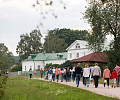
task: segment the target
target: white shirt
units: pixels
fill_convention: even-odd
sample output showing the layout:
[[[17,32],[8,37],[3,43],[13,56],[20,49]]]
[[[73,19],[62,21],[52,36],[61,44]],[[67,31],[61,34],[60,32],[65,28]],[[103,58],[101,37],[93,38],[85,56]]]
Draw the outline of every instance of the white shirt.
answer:
[[[83,68],[83,76],[85,77],[89,77],[90,73],[90,68]]]
[[[52,69],[53,73],[54,75],[55,73],[55,69]]]

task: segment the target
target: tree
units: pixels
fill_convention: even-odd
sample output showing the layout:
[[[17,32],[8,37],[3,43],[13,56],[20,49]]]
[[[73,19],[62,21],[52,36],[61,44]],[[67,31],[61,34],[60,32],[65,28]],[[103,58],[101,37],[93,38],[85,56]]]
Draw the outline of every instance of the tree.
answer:
[[[65,52],[67,47],[67,45],[64,40],[65,39],[61,39],[56,36],[56,35],[51,32],[49,32],[48,36],[46,36],[44,44],[44,50],[48,53],[52,53],[53,51],[57,53],[61,52]]]
[[[11,71],[12,72],[22,71],[22,66],[18,64],[12,68]]]
[[[43,51],[43,47],[41,42],[41,38],[42,36],[40,30],[35,30],[37,29],[33,30],[30,34],[25,33],[27,34],[22,34],[20,37],[21,41],[20,39],[20,43],[19,41],[16,49],[17,54],[18,53],[20,57],[20,61],[24,60],[25,59],[30,55],[28,54],[35,54],[39,53]]]
[[[88,35],[88,31],[84,30],[75,30],[63,28],[63,29],[56,28],[58,29],[51,30],[50,32],[55,34],[56,35],[61,39],[64,39],[65,41],[68,45],[69,46],[76,40],[86,40]]]
[[[0,43],[0,68],[1,66],[0,70],[1,68],[3,70],[4,68],[4,70],[9,68],[10,67],[14,64],[14,60],[12,59],[13,55],[4,44],[5,43]]]
[[[86,12],[85,18],[88,18],[89,23],[90,23],[92,28],[92,32],[90,33],[89,34],[87,39],[88,45],[88,47],[92,50],[96,52],[98,52],[102,51],[102,50],[104,47],[104,43],[105,39],[106,39],[104,34],[102,34],[103,30],[102,32],[102,20],[100,16],[99,8],[97,7],[98,6],[93,4],[93,6],[87,9]]]
[[[102,0],[104,2],[101,2],[101,0],[98,1],[95,1],[90,4],[85,13],[85,17],[88,21],[90,24],[92,28],[93,33],[97,34],[98,39],[103,40],[101,39],[105,40],[107,34],[108,35],[113,35],[114,39],[113,37],[113,44],[112,49],[111,47],[109,54],[108,52],[110,59],[113,56],[115,59],[114,63],[116,63],[120,62],[120,59],[118,53],[119,55],[120,49],[120,21],[120,4],[119,0]],[[97,27],[101,29],[100,32],[96,33],[95,32],[94,27]],[[112,52],[112,55],[110,55],[110,52]],[[111,59],[108,60],[111,61]],[[93,44],[94,46],[94,41]],[[97,40],[96,42],[98,42]]]
[[[65,52],[67,47],[71,45],[75,40],[86,40],[87,36],[88,36],[88,32],[85,30],[76,30],[66,29],[62,29],[56,28],[58,29],[50,30],[48,33],[48,34],[45,39],[44,48],[46,51],[47,52],[53,52],[51,51],[60,52]]]

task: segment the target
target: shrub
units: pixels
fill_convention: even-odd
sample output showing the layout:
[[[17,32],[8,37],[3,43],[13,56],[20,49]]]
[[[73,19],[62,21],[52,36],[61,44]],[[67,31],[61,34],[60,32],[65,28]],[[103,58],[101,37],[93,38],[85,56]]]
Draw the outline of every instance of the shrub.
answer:
[[[13,68],[12,68],[11,72],[22,71],[22,66],[21,65],[17,65]]]
[[[3,98],[4,94],[5,90],[4,92],[5,88],[5,85],[7,81],[8,76],[4,76],[3,73],[0,77],[0,100]]]

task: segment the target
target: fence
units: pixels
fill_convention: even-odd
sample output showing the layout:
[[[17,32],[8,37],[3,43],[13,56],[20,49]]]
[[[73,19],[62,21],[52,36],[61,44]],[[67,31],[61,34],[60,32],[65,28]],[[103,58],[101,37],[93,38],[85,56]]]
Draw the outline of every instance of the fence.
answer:
[[[29,72],[25,71],[20,71],[16,72],[9,72],[9,76],[29,76]],[[40,76],[40,71],[36,71],[36,76]],[[33,74],[34,76],[34,73]]]

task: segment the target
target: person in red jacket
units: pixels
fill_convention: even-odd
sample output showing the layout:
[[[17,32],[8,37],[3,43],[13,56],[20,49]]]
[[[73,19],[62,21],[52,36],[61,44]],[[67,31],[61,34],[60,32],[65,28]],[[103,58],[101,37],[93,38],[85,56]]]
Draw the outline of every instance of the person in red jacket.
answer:
[[[112,87],[114,87],[115,89],[116,86],[117,74],[116,70],[114,68],[110,78],[112,78]]]
[[[60,66],[58,66],[55,71],[56,73],[57,83],[59,79],[59,75],[61,74],[59,67]]]

